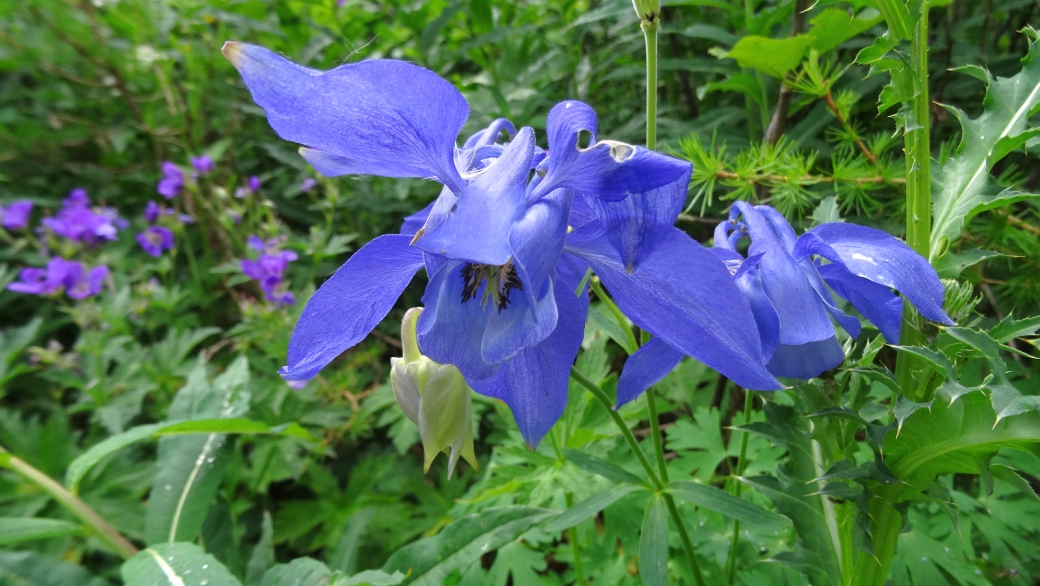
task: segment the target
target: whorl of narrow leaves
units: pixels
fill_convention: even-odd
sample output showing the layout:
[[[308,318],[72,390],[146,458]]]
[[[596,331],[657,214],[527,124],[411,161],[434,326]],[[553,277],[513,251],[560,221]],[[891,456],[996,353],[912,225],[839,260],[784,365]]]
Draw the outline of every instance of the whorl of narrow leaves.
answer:
[[[962,140],[956,156],[950,158],[935,174],[935,183],[939,186],[934,195],[934,226],[931,236],[930,261],[940,257],[949,244],[959,239],[965,222],[978,213],[1019,201],[1040,196],[1011,189],[1002,189],[989,173],[993,166],[1009,153],[1023,146],[1031,139],[1040,135],[1040,127],[1028,127],[1028,118],[1040,102],[1040,48],[1037,30],[1027,27],[1023,32],[1030,37],[1029,51],[1022,61],[1023,67],[1019,74],[1009,78],[993,78],[988,71],[976,66],[964,66],[957,70],[979,79],[987,84],[984,111],[977,119],[971,119],[961,110],[948,105],[946,109],[959,119],[963,128]]]

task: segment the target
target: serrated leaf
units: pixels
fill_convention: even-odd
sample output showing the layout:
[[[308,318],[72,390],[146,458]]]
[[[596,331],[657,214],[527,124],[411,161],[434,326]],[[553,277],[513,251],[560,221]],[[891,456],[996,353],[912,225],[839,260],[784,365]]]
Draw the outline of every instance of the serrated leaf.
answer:
[[[904,396],[900,396],[893,411],[893,415],[897,421],[896,434],[898,436],[902,429],[905,420],[918,410],[931,408],[933,401],[924,402],[920,403],[909,400]]]
[[[643,486],[628,484],[619,484],[597,493],[574,505],[546,524],[543,529],[548,532],[557,532],[571,527],[594,516],[604,509],[630,493],[641,490],[648,490]]]
[[[1013,315],[1009,315],[995,326],[989,330],[989,335],[999,343],[1003,344],[1020,337],[1035,335],[1040,328],[1040,316],[1032,317],[1020,320],[1015,320]]]
[[[802,35],[781,39],[773,39],[754,35],[750,35],[742,38],[725,56],[736,60],[741,67],[754,69],[780,79],[788,72],[800,65],[803,57],[813,41],[813,37]]]
[[[858,17],[853,18],[844,9],[828,9],[822,11],[811,20],[812,27],[808,33],[812,40],[810,46],[821,54],[837,47],[846,41],[856,36],[879,23],[883,18],[879,16],[868,19]]]
[[[874,63],[885,57],[892,49],[899,45],[899,41],[888,37],[878,37],[873,44],[861,50],[854,59],[857,64],[869,65]]]
[[[989,470],[993,478],[999,479],[1011,485],[1024,494],[1040,502],[1040,498],[1035,491],[1030,483],[1020,475],[1017,470],[1009,466],[1001,464],[989,464]]]
[[[158,459],[145,519],[145,535],[148,543],[190,541],[196,537],[218,488],[228,462],[230,446],[224,433],[210,433],[203,435],[173,436],[160,438]],[[206,380],[205,367],[201,362],[189,377],[188,382],[175,397],[169,409],[170,422],[180,421],[239,417],[248,409],[249,401],[248,378],[248,363],[242,355],[210,384]]]
[[[668,558],[668,522],[666,506],[661,495],[655,494],[649,501],[645,510],[640,532],[639,551],[639,572],[642,584],[646,586],[667,586],[668,582],[667,562]]]
[[[952,361],[945,355],[940,352],[925,347],[892,345],[892,347],[898,351],[911,354],[920,358],[937,373],[948,378],[953,378],[956,373]]]
[[[618,483],[626,483],[643,486],[645,482],[635,475],[612,463],[597,457],[589,455],[577,450],[568,448],[564,450],[564,456],[569,462],[582,469],[598,475]]]
[[[934,266],[939,276],[943,278],[955,278],[959,276],[963,270],[980,262],[996,257],[1006,256],[1000,253],[992,251],[978,249],[974,249],[963,253],[953,253],[947,252],[934,261]]]
[[[886,457],[884,461],[896,477],[924,491],[938,475],[952,473],[979,474],[978,461],[980,457],[991,455],[1002,447],[1025,447],[1040,441],[1040,416],[1030,413],[1005,418],[994,425],[996,414],[991,403],[981,391],[967,394],[950,406],[937,400],[930,410],[920,410],[908,417],[899,436],[889,435],[884,441]]]
[[[934,182],[941,187],[934,193],[934,217],[929,259],[934,260],[939,251],[939,240],[945,237],[951,243],[959,239],[965,222],[980,212],[1039,196],[1000,187],[990,174],[991,169],[1007,151],[1008,146],[1021,134],[1029,132],[1026,127],[1030,112],[1040,101],[1040,44],[1030,38],[1028,55],[1024,58],[1022,70],[1011,78],[993,78],[988,84],[983,113],[972,121],[961,109],[946,107],[961,123],[963,130],[961,143],[956,154],[934,174]]]
[[[82,567],[67,563],[55,557],[31,551],[0,551],[0,584],[7,586],[110,586],[107,581],[93,576]]]
[[[1000,356],[1001,345],[986,332],[957,327],[944,330],[950,335],[979,351],[990,367],[990,375],[981,385],[989,390],[991,403],[996,415],[994,426],[1002,419],[1035,410],[1040,410],[1040,396],[1025,396],[1008,381],[1006,365]]]
[[[0,545],[6,545],[28,541],[73,535],[84,532],[80,525],[62,520],[41,518],[30,518],[0,517]]]
[[[679,499],[691,502],[701,507],[731,518],[737,519],[750,525],[771,528],[779,528],[787,525],[787,521],[780,515],[765,509],[748,501],[736,497],[716,487],[691,481],[676,481],[669,484],[667,490]]]
[[[544,509],[520,506],[507,506],[486,509],[478,514],[464,516],[447,525],[435,536],[422,539],[395,552],[384,565],[382,571],[390,573],[398,570],[407,575],[406,583],[425,586],[440,586],[446,577],[456,570],[462,571],[484,554],[500,547],[556,512]]]
[[[205,584],[209,586],[241,586],[240,582],[216,559],[192,543],[162,543],[145,549],[124,563],[120,570],[125,586],[185,586],[189,584]]]

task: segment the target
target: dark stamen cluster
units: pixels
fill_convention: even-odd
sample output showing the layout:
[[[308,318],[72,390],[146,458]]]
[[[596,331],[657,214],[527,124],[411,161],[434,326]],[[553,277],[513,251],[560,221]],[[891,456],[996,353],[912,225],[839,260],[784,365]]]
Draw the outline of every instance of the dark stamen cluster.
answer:
[[[507,307],[510,302],[510,292],[515,289],[523,292],[523,285],[518,276],[515,264],[509,263],[499,268],[499,279],[501,286],[501,290],[498,301],[498,309],[500,312]]]
[[[510,294],[513,289],[523,291],[523,285],[518,275],[515,265],[511,262],[501,266],[492,266],[476,263],[466,263],[461,269],[460,274],[464,284],[462,295],[462,304],[477,297],[481,286],[486,281],[491,282],[484,293],[482,305],[486,306],[488,300],[494,297],[495,304],[499,312],[507,308],[510,302]]]
[[[464,282],[464,288],[462,294],[462,304],[476,297],[481,284],[484,280],[485,268],[484,264],[466,263],[461,270],[461,275]]]

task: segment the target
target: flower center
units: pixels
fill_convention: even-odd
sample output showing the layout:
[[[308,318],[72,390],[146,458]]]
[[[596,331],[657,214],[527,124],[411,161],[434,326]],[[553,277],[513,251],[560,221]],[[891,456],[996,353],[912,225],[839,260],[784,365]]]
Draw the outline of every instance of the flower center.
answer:
[[[461,269],[460,273],[464,283],[464,288],[462,294],[462,304],[477,297],[482,284],[487,283],[480,302],[482,307],[486,308],[488,301],[492,299],[499,312],[507,308],[510,302],[510,294],[513,289],[523,291],[523,285],[517,273],[515,265],[511,261],[503,265],[498,266],[474,263],[467,263]]]

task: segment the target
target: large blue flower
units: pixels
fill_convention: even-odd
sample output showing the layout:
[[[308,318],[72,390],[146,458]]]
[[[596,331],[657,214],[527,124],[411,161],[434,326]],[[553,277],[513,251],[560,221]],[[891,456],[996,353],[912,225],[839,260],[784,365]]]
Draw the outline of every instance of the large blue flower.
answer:
[[[716,228],[714,252],[729,265],[738,285],[751,304],[767,358],[769,371],[778,376],[807,379],[840,365],[844,358],[831,318],[854,338],[860,334],[860,321],[835,307],[831,291],[847,301],[876,326],[890,343],[898,343],[903,298],[909,300],[927,319],[946,324],[953,324],[942,309],[943,288],[936,273],[926,260],[898,239],[880,230],[844,223],[829,223],[818,226],[797,237],[793,229],[780,213],[768,206],[736,202],[731,209],[730,217]],[[736,249],[737,241],[748,236],[751,241],[746,260]],[[813,261],[815,256],[828,262]]]
[[[568,372],[582,341],[588,302],[586,292],[577,290],[590,264],[636,324],[753,388],[778,388],[776,380],[765,370],[756,331],[745,326],[753,317],[722,262],[671,226],[682,203],[691,170],[689,164],[635,146],[596,139],[596,116],[589,106],[572,100],[557,105],[547,117],[549,155],[537,148],[533,131],[500,119],[456,148],[455,139],[469,112],[465,100],[451,85],[425,69],[397,61],[368,61],[321,72],[300,67],[260,47],[229,43],[224,49],[280,136],[307,145],[300,153],[324,175],[361,174],[438,179],[445,187],[435,202],[406,221],[401,234],[377,237],[352,256],[310,299],[293,334],[283,375],[292,381],[312,377],[339,354],[363,339],[386,315],[416,272],[425,266],[430,281],[422,300],[426,307],[416,328],[421,351],[435,361],[456,365],[476,391],[502,399],[510,406],[527,444],[536,445],[565,408]],[[581,147],[583,132],[592,136],[590,147]]]

